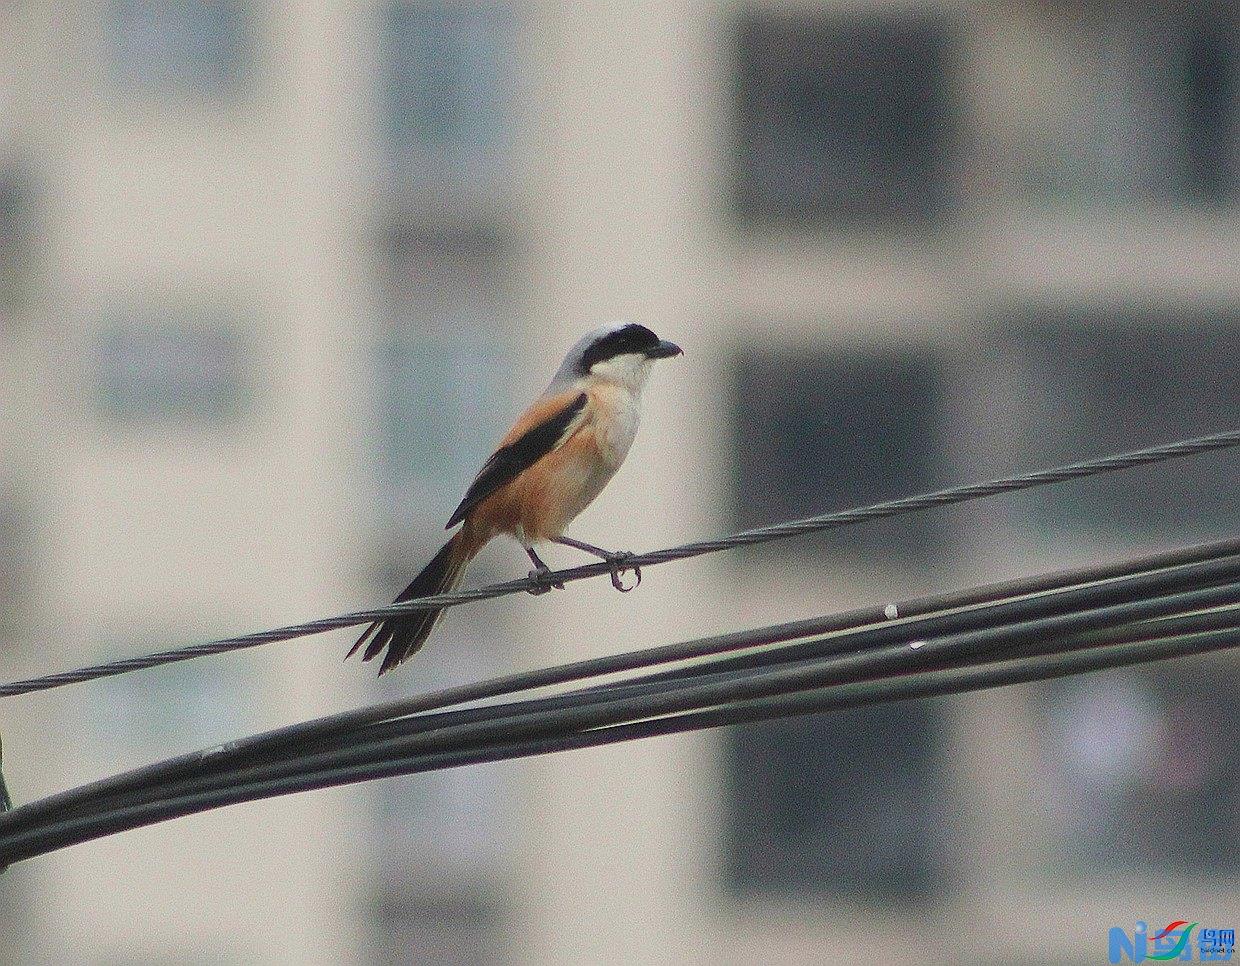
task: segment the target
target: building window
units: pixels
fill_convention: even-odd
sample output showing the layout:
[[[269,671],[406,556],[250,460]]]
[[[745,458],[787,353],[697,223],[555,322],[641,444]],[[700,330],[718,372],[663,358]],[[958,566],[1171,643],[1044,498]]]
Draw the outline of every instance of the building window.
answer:
[[[1038,774],[1054,869],[1068,862],[1089,877],[1114,873],[1235,877],[1234,855],[1240,846],[1240,788],[1233,778],[1240,767],[1240,751],[1229,725],[1240,712],[1240,694],[1233,665],[1215,658],[1196,667],[1159,665],[1157,670],[1130,670],[1068,679],[1038,688],[1038,710],[1032,733],[1038,737]]]
[[[251,69],[255,46],[253,15],[254,5],[234,0],[187,0],[175,4],[156,0],[110,0],[106,24],[112,72],[118,83],[125,87],[157,92],[174,91],[224,95],[243,84]]]
[[[30,287],[32,271],[30,259],[35,230],[33,225],[34,205],[30,183],[23,169],[18,164],[0,163],[0,308],[11,309],[21,304]],[[5,318],[0,315],[0,328],[4,328]]]
[[[1047,311],[1010,324],[998,339],[1016,372],[1006,380],[1014,388],[1010,411],[1020,466],[1051,465],[1229,429],[1240,424],[1240,395],[1235,391],[1240,370],[1240,311],[1210,314],[1186,306],[1173,315],[1143,308],[1105,313]],[[1031,530],[1055,549],[1075,545],[1085,549],[1114,543],[1171,543],[1223,537],[1240,526],[1240,508],[1235,504],[1236,455],[1223,452],[1040,490],[1007,504],[1024,512]],[[1192,316],[1197,324],[1182,324]]]
[[[484,897],[452,895],[406,895],[393,891],[384,894],[377,900],[370,960],[376,966],[414,966],[425,963],[450,964],[454,966],[490,966],[507,960],[511,949],[505,910],[500,904]]]
[[[183,322],[188,312],[170,308],[164,310],[140,311],[121,321],[106,325],[95,337],[94,356],[95,393],[101,413],[118,424],[171,420],[209,424],[233,421],[246,411],[252,400],[253,347],[237,328],[228,323],[206,319],[196,324]]]
[[[922,222],[943,212],[948,203],[953,105],[949,75],[950,40],[943,24],[906,17],[883,19],[765,13],[748,15],[737,31],[737,207],[742,220],[753,223],[804,223],[847,226],[880,223],[908,224]]]
[[[432,896],[451,889],[469,891],[479,887],[497,890],[505,872],[511,838],[512,772],[501,764],[438,771],[380,782],[374,786],[375,822],[383,846],[378,857],[386,880],[401,886],[401,891],[422,891]],[[511,661],[504,651],[494,621],[451,612],[442,619],[429,645],[416,656],[419,689],[431,690],[497,676]],[[400,581],[385,587],[384,599],[393,599],[435,552],[446,536],[432,534],[420,549],[400,557]],[[409,695],[409,681],[389,683],[387,677],[377,685],[379,700],[395,700]],[[475,578],[500,577],[475,568]]]
[[[1240,183],[1240,20],[1222,5],[1209,4],[1124,6],[1055,0],[1036,7],[1036,19],[1013,15],[1023,37],[1002,49],[1004,67],[995,86],[997,124],[1003,135],[997,153],[1008,154],[1002,166],[1016,181],[1015,187],[1036,196],[1103,202],[1221,202],[1234,198]]]
[[[791,895],[880,904],[927,900],[940,891],[950,870],[945,866],[946,843],[950,841],[944,726],[939,704],[921,701],[790,719],[733,729],[728,734],[725,763],[727,777],[725,867],[730,888],[743,895]]]
[[[509,286],[512,269],[505,238],[481,224],[443,226],[431,231],[397,221],[381,239],[380,285],[388,303],[389,320],[380,332],[376,347],[376,404],[379,479],[393,520],[417,527],[435,521],[442,525],[516,413],[502,402],[510,397],[511,351],[496,321],[515,316]]]
[[[488,185],[499,177],[511,135],[511,95],[514,85],[515,21],[507,6],[462,4],[444,5],[399,2],[389,6],[386,27],[386,109],[398,180],[420,187],[466,186],[480,181]]]
[[[478,327],[462,322],[457,336],[421,332],[396,324],[383,336],[378,348],[381,383],[379,387],[381,470],[394,509],[413,520],[428,514],[446,519],[502,434],[505,421],[512,416],[500,402],[507,396],[506,374],[512,361],[491,338],[477,338]]]
[[[1196,5],[1183,33],[1183,47],[1178,66],[1180,108],[1183,117],[1182,140],[1184,152],[1182,177],[1186,195],[1191,199],[1212,202],[1233,201],[1240,192],[1240,77],[1240,20],[1234,13],[1222,14],[1210,5]]]
[[[936,355],[928,350],[857,350],[798,352],[747,349],[734,363],[733,404],[735,442],[734,517],[739,528],[747,528],[910,495],[943,485],[950,474],[944,452],[946,438],[942,412],[945,379]],[[944,550],[949,536],[939,515],[922,515],[914,523],[872,524],[781,544],[779,554],[826,552],[858,561],[921,559]]]
[[[25,612],[24,594],[27,588],[26,578],[31,560],[30,532],[28,528],[29,520],[10,491],[0,488],[0,634],[14,631]]]

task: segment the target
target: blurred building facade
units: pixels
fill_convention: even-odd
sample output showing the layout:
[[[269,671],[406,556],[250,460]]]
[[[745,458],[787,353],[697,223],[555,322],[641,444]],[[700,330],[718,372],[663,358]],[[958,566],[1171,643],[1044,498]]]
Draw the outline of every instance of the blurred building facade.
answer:
[[[542,386],[580,329],[624,314],[686,346],[648,389],[646,426],[626,468],[576,529],[591,542],[640,548],[1240,424],[1240,41],[1235,12],[1221,5],[960,2],[379,3],[99,0],[71,6],[20,0],[0,6],[0,596],[0,671],[15,677],[388,600],[442,536],[441,523],[514,410]],[[233,808],[27,862],[0,879],[0,961],[20,962],[1096,962],[1108,927],[1167,912],[1220,921],[1237,908],[1236,662],[1220,659],[388,782]],[[344,634],[13,700],[0,718],[11,790],[21,800],[260,728],[464,679],[1234,533],[1236,460],[1222,455],[720,559],[659,568],[631,598],[603,586],[455,611],[420,658],[376,688],[369,668],[342,664]],[[498,548],[481,559],[472,581],[521,572],[520,554]]]

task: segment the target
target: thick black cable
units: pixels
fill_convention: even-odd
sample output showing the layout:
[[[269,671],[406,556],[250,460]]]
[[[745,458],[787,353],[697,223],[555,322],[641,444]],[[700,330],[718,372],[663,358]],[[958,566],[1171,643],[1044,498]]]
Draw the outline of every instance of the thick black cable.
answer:
[[[1007,616],[1042,614],[1048,604],[1035,599],[1037,595],[1070,588],[1071,597],[1059,597],[1049,605],[1060,611],[1070,609],[1072,600],[1122,600],[1106,582],[1143,577],[1138,589],[1150,590],[1183,585],[1183,569],[1202,563],[1212,565],[1240,553],[1240,538],[1151,555],[1121,563],[1075,569],[833,615],[562,665],[373,706],[290,726],[205,751],[181,756],[26,804],[19,812],[0,821],[21,824],[43,819],[60,810],[108,800],[117,789],[132,789],[136,784],[161,785],[206,771],[237,767],[237,763],[273,755],[290,758],[299,749],[328,747],[333,739],[351,744],[374,735],[374,724],[469,702],[674,661],[724,654],[742,648],[765,646],[813,634],[826,634],[888,624],[896,613],[901,623],[943,611],[975,613],[977,608],[1009,597]],[[954,625],[938,624],[941,632]]]
[[[629,565],[646,567],[737,547],[752,545],[1005,493],[1081,478],[1240,445],[1240,429],[1204,437],[1180,441],[987,482],[958,486],[930,493],[758,528],[709,541],[696,542],[631,557]],[[305,636],[423,609],[437,609],[536,589],[548,581],[563,583],[611,573],[609,565],[602,562],[555,572],[540,579],[528,578],[288,626],[22,680],[0,685],[0,697],[13,696]]]
[[[1144,619],[1184,609],[1220,606],[1235,603],[1239,590],[1232,584],[1064,615],[919,640],[915,649],[909,642],[885,644],[870,651],[810,658],[787,666],[759,669],[737,669],[700,682],[671,684],[651,694],[615,695],[598,691],[588,701],[569,707],[542,708],[542,699],[519,711],[451,725],[441,722],[430,731],[423,731],[417,718],[408,720],[415,733],[348,748],[346,754],[358,758],[441,753],[522,738],[553,736],[563,730],[579,730],[609,726],[633,719],[664,716],[712,706],[752,700],[840,683],[854,675],[909,673],[944,657],[971,656],[983,648],[1028,643],[1040,636],[1061,635],[1105,627],[1110,622]],[[305,768],[305,761],[270,766],[293,773]],[[441,712],[446,718],[466,712]]]
[[[771,695],[900,674],[919,673],[975,662],[997,661],[1021,643],[1043,649],[1051,639],[1056,649],[1076,649],[1114,641],[1116,633],[1138,638],[1156,636],[1152,625],[1114,627],[1111,622],[1133,614],[1144,618],[1181,613],[1184,608],[1240,604],[1240,585],[1233,584],[1069,615],[1056,615],[1013,625],[965,632],[919,642],[919,647],[893,643],[872,650],[813,656],[772,670],[730,669],[706,675],[695,684],[710,691],[689,690],[672,682],[638,680],[614,692],[587,690],[481,708],[463,709],[395,721],[359,737],[356,744],[341,744],[280,760],[270,761],[151,788],[149,797],[174,797],[215,787],[231,787],[335,768],[351,762],[377,761],[491,746],[514,737],[553,736],[567,731],[610,726],[634,719],[669,715],[753,699],[753,692],[774,687]],[[1163,618],[1163,634],[1232,628],[1240,621],[1240,612],[1233,610],[1218,615]],[[91,808],[112,808],[142,800],[140,788],[138,797],[89,803]],[[0,824],[0,843],[11,830]]]
[[[1134,642],[1086,650],[1051,651],[1045,654],[910,675],[876,678],[814,691],[799,692],[717,708],[579,732],[550,739],[534,739],[496,748],[392,760],[368,774],[353,766],[312,776],[313,783],[301,791],[349,783],[597,746],[623,741],[823,712],[864,705],[923,698],[1048,679],[1240,647],[1240,627],[1231,626],[1210,632],[1154,638],[1141,636]],[[238,801],[252,801],[251,789],[234,789],[246,796]]]
[[[1156,593],[1165,593],[1196,586],[1209,586],[1235,579],[1240,572],[1240,558],[1229,556],[1185,566],[1132,575],[1125,578],[1071,588],[1055,593],[1029,598],[1001,601],[979,608],[930,616],[918,624],[924,635],[938,635],[1022,621],[1036,614],[1068,613],[1079,609]],[[711,668],[765,667],[775,663],[795,660],[818,653],[831,653],[836,646],[830,638],[789,645],[772,653],[742,653],[715,661]],[[851,646],[872,648],[904,637],[901,625],[897,623],[864,629],[847,638]],[[665,670],[651,677],[657,680],[691,680],[698,674],[700,665]]]
[[[1233,602],[1240,575],[1240,559],[1229,558],[1138,576],[1116,585],[1093,586],[991,605],[976,610],[929,616],[918,621],[865,628],[745,655],[747,662],[719,658],[693,666],[693,676],[670,678],[663,674],[644,675],[602,688],[590,688],[564,695],[482,707],[445,711],[376,723],[340,739],[349,752],[385,754],[393,749],[382,743],[391,737],[430,732],[443,733],[458,725],[488,722],[496,726],[533,712],[597,705],[621,698],[648,700],[659,694],[685,695],[684,684],[704,685],[752,677],[748,672],[767,672],[783,667],[805,667],[809,662],[849,655],[864,664],[869,655],[879,652],[917,658],[912,664],[923,663],[933,649],[908,649],[909,640],[950,639],[957,648],[961,635],[973,634],[972,639],[994,647],[997,638],[1008,643],[1046,633],[1082,632],[1156,617],[1193,607],[1217,606]]]
[[[199,791],[204,782],[221,781],[227,785],[280,775],[291,777],[303,770],[337,764],[332,755],[349,759],[390,757],[408,754],[410,739],[429,730],[434,752],[445,751],[442,742],[460,734],[459,724],[487,722],[493,730],[478,737],[479,741],[497,740],[513,727],[539,723],[536,715],[589,704],[600,705],[616,717],[587,724],[591,727],[618,722],[628,716],[683,711],[703,703],[700,687],[689,691],[675,682],[637,679],[622,695],[591,690],[547,699],[405,719],[349,736],[343,748],[293,756],[251,768],[230,769],[222,775],[192,776],[185,782],[165,782],[157,787],[160,795],[180,793],[187,784]],[[783,668],[782,678],[804,687],[803,671],[871,676],[877,673],[924,670],[942,645],[958,658],[963,645],[982,647],[1002,642],[1005,646],[1040,635],[1101,628],[1121,620],[1143,619],[1184,609],[1234,602],[1238,590],[1233,586],[1180,593],[1156,599],[1129,599],[1118,606],[1096,607],[1084,613],[1062,614],[1062,604],[1042,608],[1041,619],[972,630],[945,639],[946,645],[927,642],[919,653],[901,645],[888,645],[876,659],[845,643],[834,651],[851,651],[848,657],[823,667],[821,654],[799,662],[797,667]],[[738,695],[725,689],[729,686],[753,687],[781,675],[779,668],[756,671],[733,669],[713,675],[708,683],[726,688],[708,694],[706,703],[734,700]],[[116,793],[102,801],[79,794],[76,803],[60,801],[60,811],[117,803]],[[0,820],[0,837],[6,836],[31,823],[18,813]],[[654,707],[649,690],[653,686],[677,703],[673,706]],[[904,627],[905,642],[932,630],[929,621],[926,626]],[[42,802],[23,808],[44,822],[48,816]],[[1138,594],[1153,589],[1137,581],[1131,592]],[[1183,585],[1183,578],[1166,586]],[[953,625],[939,625],[940,630],[952,629]]]
[[[1032,657],[1054,657],[1082,650],[1104,650],[1111,646],[1150,641],[1167,641],[1193,639],[1208,632],[1240,631],[1240,614],[1233,606],[1226,613],[1196,614],[1163,619],[1132,629],[1126,626],[1113,629],[1107,634],[1084,634],[1044,643],[1032,654],[1018,654],[1016,660]],[[759,706],[765,702],[778,702],[783,698],[824,691],[834,691],[840,687],[867,682],[873,683],[914,676],[895,665],[895,673],[880,672],[873,666],[847,668],[841,658],[836,658],[834,671],[842,672],[838,681],[826,683],[824,687],[773,694],[768,697],[721,704],[717,708]],[[981,651],[981,661],[956,663],[945,667],[931,667],[915,676],[964,668],[1012,662],[1013,656],[1009,652]],[[299,771],[298,775],[327,773],[371,760],[371,756],[359,757],[331,764],[330,768]],[[542,736],[548,741],[573,733],[594,734],[617,725],[607,725],[603,728],[571,729]],[[469,748],[432,751],[432,759],[447,754],[466,754],[470,751],[497,748],[495,744],[488,743]],[[408,755],[378,756],[375,761],[394,760],[411,761],[426,756],[420,752]],[[649,719],[663,721],[680,719],[685,714],[711,714],[710,708]],[[277,775],[263,774],[256,777],[265,782],[281,777]],[[1164,635],[1153,634],[1155,624],[1164,624]],[[732,671],[729,676],[745,675],[746,672]],[[890,662],[890,655],[883,654],[883,662]]]
[[[1195,604],[1210,603],[1210,601],[1205,601],[1198,599],[1199,600],[1185,601],[1185,603]]]
[[[431,694],[317,720],[149,766],[37,801],[0,820],[0,831],[30,824],[55,813],[110,802],[120,790],[129,795],[136,785],[168,786],[181,779],[200,780],[204,774],[226,769],[230,774],[248,761],[275,755],[290,759],[309,750],[325,750],[334,740],[351,748],[404,726],[392,720],[526,688],[532,688],[694,656],[726,654],[740,646],[765,646],[789,636],[855,630],[815,645],[818,654],[832,654],[909,637],[936,634],[1080,609],[1235,576],[1240,568],[1240,541],[1224,541],[1100,567],[1083,568],[902,603],[860,610],[826,619],[815,619],[592,660]],[[490,719],[503,712],[504,705],[471,711],[470,719]],[[768,663],[785,660],[800,644],[764,654]],[[697,665],[703,672],[720,670],[727,664],[718,661]],[[625,682],[624,688],[664,679],[660,675]],[[893,609],[906,617],[893,625],[888,618]],[[428,728],[435,718],[423,715],[418,728]],[[935,612],[941,605],[956,611],[946,616]],[[907,623],[921,613],[935,618]],[[1060,587],[1083,579],[1081,587]],[[1014,595],[1014,600],[989,600]]]
[[[1231,629],[1195,635],[1150,639],[1082,652],[1076,651],[956,669],[868,681],[821,690],[780,696],[704,711],[547,738],[523,739],[488,748],[345,766],[334,771],[251,786],[237,786],[130,806],[104,815],[70,816],[51,827],[0,841],[0,865],[9,864],[111,834],[231,804],[376,779],[597,746],[623,741],[885,702],[914,699],[1017,684],[1240,647],[1240,630]]]
[[[1008,648],[994,654],[992,659],[1007,660],[1051,654],[1067,650],[1082,650],[1124,642],[1134,642],[1176,635],[1189,635],[1240,628],[1240,587],[1237,587],[1237,600],[1229,605],[1191,613],[1162,616],[1145,621],[1082,632],[1054,645],[1036,641]],[[992,657],[984,657],[979,663],[990,661]]]

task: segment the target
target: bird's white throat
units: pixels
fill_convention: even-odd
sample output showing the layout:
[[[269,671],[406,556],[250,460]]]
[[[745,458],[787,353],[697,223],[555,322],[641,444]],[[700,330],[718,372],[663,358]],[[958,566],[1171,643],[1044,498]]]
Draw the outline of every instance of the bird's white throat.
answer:
[[[599,362],[591,367],[588,379],[597,384],[612,385],[626,389],[635,396],[639,396],[649,377],[654,361],[642,353],[625,353]]]

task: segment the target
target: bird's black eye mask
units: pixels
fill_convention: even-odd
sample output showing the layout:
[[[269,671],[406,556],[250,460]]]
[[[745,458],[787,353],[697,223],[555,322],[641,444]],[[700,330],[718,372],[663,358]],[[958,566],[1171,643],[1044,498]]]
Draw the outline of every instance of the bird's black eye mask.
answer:
[[[653,331],[642,325],[634,323],[622,327],[601,337],[586,349],[580,362],[578,371],[581,376],[587,374],[594,365],[620,355],[637,353],[647,355],[658,350],[660,341]]]

